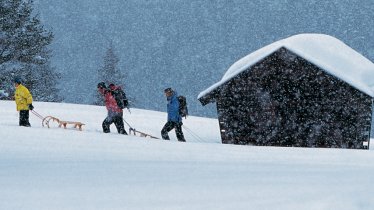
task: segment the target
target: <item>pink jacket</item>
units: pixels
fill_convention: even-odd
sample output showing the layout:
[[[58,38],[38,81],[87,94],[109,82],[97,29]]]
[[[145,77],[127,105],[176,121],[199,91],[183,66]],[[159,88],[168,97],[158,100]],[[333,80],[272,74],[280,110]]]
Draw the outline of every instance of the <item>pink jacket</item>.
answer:
[[[111,93],[112,92],[107,90],[101,89],[98,91],[104,96],[105,100],[105,105],[108,111],[111,112],[118,113],[122,113],[123,111],[122,109],[118,107],[117,103],[114,97]]]

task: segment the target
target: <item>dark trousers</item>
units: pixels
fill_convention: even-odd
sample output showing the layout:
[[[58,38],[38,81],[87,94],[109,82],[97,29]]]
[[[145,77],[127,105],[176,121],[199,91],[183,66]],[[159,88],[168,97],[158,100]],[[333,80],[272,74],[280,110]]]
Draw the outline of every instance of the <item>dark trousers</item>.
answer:
[[[119,115],[115,115],[117,116],[109,116],[104,120],[102,124],[103,132],[105,133],[109,133],[110,131],[110,126],[113,122],[114,123],[117,129],[118,133],[127,135],[127,133],[124,128],[124,126],[123,117]]]
[[[176,135],[179,142],[180,141],[185,142],[185,139],[182,130],[182,125],[184,125],[180,122],[176,122],[168,121],[164,126],[162,130],[161,131],[161,135],[164,140],[170,140],[169,135],[168,137],[168,132],[175,128]]]
[[[29,120],[29,110],[20,110],[19,113],[19,126],[31,127],[29,126],[31,126]]]

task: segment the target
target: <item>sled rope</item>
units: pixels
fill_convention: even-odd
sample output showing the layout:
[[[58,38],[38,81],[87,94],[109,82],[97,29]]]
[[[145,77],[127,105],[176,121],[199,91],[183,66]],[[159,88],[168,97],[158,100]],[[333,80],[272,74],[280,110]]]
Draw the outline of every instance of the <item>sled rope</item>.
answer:
[[[124,119],[122,120],[128,125],[130,129],[133,129],[131,125]]]
[[[33,110],[30,111],[36,116],[42,120],[44,119],[44,117],[40,115],[40,114]]]
[[[50,128],[49,123],[50,119],[51,120],[59,122],[59,119],[55,118],[56,117],[48,116],[44,117],[34,110],[31,110],[31,114],[32,113],[36,116],[42,120],[42,125],[43,127],[46,126],[49,128]]]
[[[190,129],[186,126],[184,125],[182,125],[183,128],[193,136],[193,138],[194,138],[198,141],[196,142],[205,143],[207,142],[204,140],[195,133]]]

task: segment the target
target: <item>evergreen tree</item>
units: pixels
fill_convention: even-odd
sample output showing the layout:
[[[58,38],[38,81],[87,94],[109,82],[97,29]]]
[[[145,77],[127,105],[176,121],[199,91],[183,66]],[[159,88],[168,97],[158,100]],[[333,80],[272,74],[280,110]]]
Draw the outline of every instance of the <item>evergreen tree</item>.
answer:
[[[124,76],[122,72],[117,67],[120,60],[119,59],[114,50],[114,48],[112,44],[111,43],[105,54],[104,59],[104,63],[103,67],[99,68],[98,71],[98,79],[97,83],[101,82],[105,82],[107,85],[112,84],[116,84],[114,85],[121,86],[124,90]],[[95,94],[95,100],[94,104],[97,105],[103,105],[103,99],[101,95],[96,91]]]
[[[2,0],[0,3],[0,63],[0,81],[3,86],[9,90],[11,86],[13,77],[18,76],[23,78],[25,84],[30,90],[36,100],[53,101],[61,101],[62,99],[58,96],[58,92],[56,86],[60,76],[50,65],[50,52],[47,47],[53,41],[53,33],[45,29],[41,23],[37,15],[33,16],[32,0]]]

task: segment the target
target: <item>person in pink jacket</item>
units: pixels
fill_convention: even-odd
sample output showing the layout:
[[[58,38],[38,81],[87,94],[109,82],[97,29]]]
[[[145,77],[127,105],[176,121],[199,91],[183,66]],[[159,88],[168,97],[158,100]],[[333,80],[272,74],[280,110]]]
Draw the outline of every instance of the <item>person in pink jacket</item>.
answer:
[[[107,109],[108,113],[107,117],[104,120],[102,124],[103,132],[105,133],[109,133],[110,131],[110,125],[114,123],[117,129],[118,133],[122,134],[127,135],[127,133],[124,128],[123,115],[123,110],[119,107],[118,106],[116,101],[113,95],[111,90],[107,88],[104,82],[100,82],[97,87],[99,92],[103,95],[105,101],[105,105]]]

